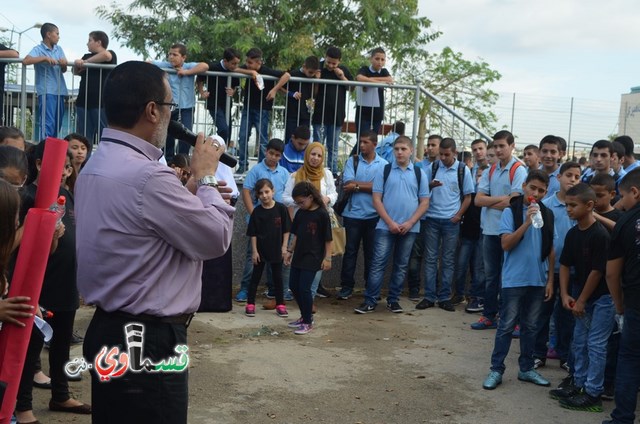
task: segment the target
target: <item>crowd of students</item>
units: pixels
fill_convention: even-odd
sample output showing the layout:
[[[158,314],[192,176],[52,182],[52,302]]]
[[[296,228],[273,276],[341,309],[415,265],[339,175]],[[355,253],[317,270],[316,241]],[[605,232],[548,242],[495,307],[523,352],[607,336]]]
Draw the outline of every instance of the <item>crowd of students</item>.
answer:
[[[376,312],[389,259],[393,258],[386,300],[387,310],[402,314],[401,297],[407,280],[406,295],[419,311],[436,307],[451,313],[464,301],[466,312],[482,314],[471,330],[496,330],[490,370],[481,387],[491,391],[501,384],[512,337],[520,338],[519,380],[542,386],[551,385],[537,370],[556,357],[569,375],[550,395],[565,409],[602,412],[602,399],[616,399],[612,423],[633,422],[640,380],[639,347],[635,331],[640,324],[640,302],[637,290],[640,184],[632,139],[627,136],[595,142],[589,154],[589,167],[565,159],[566,141],[551,134],[524,149],[523,162],[514,155],[515,139],[509,131],[498,131],[490,143],[480,139],[471,142],[471,157],[463,155],[453,138],[430,135],[421,161],[410,138],[404,136],[399,122],[378,149],[378,137],[384,111],[384,89],[357,92],[357,146],[344,164],[339,193],[336,189],[337,145],[345,114],[346,86],[320,87],[310,83],[289,83],[289,77],[349,80],[354,78],[341,63],[341,50],[331,46],[322,61],[310,55],[298,71],[284,72],[264,67],[261,49],[250,48],[241,67],[239,51],[227,48],[220,63],[188,63],[185,46],[176,43],[169,51],[168,61],[154,64],[177,72],[168,78],[173,93],[172,118],[190,124],[193,111],[195,75],[208,70],[246,73],[254,81],[245,83],[239,141],[240,163],[237,172],[246,173],[241,195],[248,213],[246,263],[236,301],[246,303],[245,315],[255,318],[257,285],[267,263],[268,295],[275,297],[274,311],[281,317],[289,317],[285,303],[295,297],[302,316],[288,325],[299,335],[313,331],[314,297],[332,294],[321,285],[322,273],[332,268],[332,207],[341,195],[349,197],[341,214],[346,234],[345,252],[341,261],[339,300],[354,296],[356,263],[361,243],[364,253],[364,297],[355,314]],[[68,303],[61,304],[53,293],[48,301],[46,277],[43,302],[51,302],[57,317],[51,346],[52,410],[89,413],[90,406],[70,398],[61,365],[67,360],[77,299],[71,278],[55,276],[50,281],[65,279]],[[223,140],[230,142],[227,97],[235,94],[238,81],[217,76],[198,77],[197,86]],[[61,193],[73,200],[73,178],[92,151],[91,140],[72,133],[68,162],[61,180]],[[0,172],[10,184],[23,190],[25,209],[37,183],[38,149],[34,147],[31,172],[6,165]],[[270,105],[280,91],[287,96],[286,140],[266,139]],[[391,83],[382,48],[371,51],[371,65],[358,70],[357,81]],[[188,180],[188,148],[165,149],[166,159],[183,181]],[[70,262],[73,251],[59,241],[73,237],[73,201],[63,228],[57,233],[58,247]],[[0,305],[0,316],[10,322],[24,312],[21,299],[9,299]],[[249,169],[246,144],[252,127],[256,128],[260,145],[258,163]],[[1,142],[24,150],[24,138],[14,129],[4,127]],[[43,25],[43,46],[56,53],[58,27]],[[91,54],[106,60],[106,43],[94,32],[89,41]],[[42,63],[65,68],[67,59],[46,56]],[[17,411],[30,413],[29,384]],[[58,99],[46,100],[53,113],[59,112]],[[279,80],[262,81],[259,75],[272,75]],[[24,61],[35,64],[33,51]],[[338,106],[317,108],[318,103]]]

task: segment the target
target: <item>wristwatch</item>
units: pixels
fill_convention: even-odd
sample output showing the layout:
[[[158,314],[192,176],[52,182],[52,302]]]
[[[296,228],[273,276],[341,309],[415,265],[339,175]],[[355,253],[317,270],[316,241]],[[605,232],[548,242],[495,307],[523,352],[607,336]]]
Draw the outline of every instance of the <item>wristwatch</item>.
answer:
[[[197,186],[207,185],[216,188],[218,187],[218,182],[214,175],[207,175],[202,178],[198,180],[197,181]]]
[[[360,187],[357,183],[355,186],[355,192],[359,192],[360,191]]]

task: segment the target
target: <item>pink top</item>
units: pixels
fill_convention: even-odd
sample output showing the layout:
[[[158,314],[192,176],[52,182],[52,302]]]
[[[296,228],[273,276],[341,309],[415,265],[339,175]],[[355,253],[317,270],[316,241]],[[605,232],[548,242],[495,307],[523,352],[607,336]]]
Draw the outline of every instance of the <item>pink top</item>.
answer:
[[[103,133],[100,145],[81,172],[75,186],[78,277],[78,288],[87,303],[96,305],[109,312],[118,310],[133,314],[149,314],[159,316],[172,316],[196,311],[200,302],[202,261],[223,255],[228,248],[232,237],[234,208],[226,204],[217,190],[208,186],[200,186],[195,196],[181,185],[172,169],[157,162],[163,152],[151,144],[128,133],[107,128]]]

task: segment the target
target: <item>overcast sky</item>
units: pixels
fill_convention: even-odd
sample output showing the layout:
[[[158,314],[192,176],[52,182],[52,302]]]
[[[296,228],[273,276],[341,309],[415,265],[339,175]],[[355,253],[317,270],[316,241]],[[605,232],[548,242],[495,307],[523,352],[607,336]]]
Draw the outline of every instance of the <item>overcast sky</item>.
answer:
[[[439,40],[428,47],[435,51],[447,46],[461,52],[469,59],[482,58],[502,74],[502,79],[493,86],[494,90],[502,94],[514,92],[524,96],[555,96],[567,99],[571,97],[609,102],[609,115],[615,114],[615,103],[619,103],[620,96],[634,86],[640,86],[640,55],[638,49],[640,30],[637,20],[640,9],[637,0],[539,0],[535,2],[518,0],[419,0],[420,14],[432,20],[433,28],[444,32]],[[60,26],[61,44],[69,60],[79,58],[85,53],[88,33],[96,29],[103,29],[112,37],[111,25],[95,16],[95,2],[80,2],[76,0],[29,0],[15,3],[10,9],[0,12],[0,27],[22,30],[38,22],[50,21]],[[40,39],[38,30],[32,29],[22,36],[21,56],[25,56]],[[617,117],[611,117],[596,130],[598,139],[616,130]],[[133,53],[119,46],[119,42],[113,39],[111,47],[117,52],[119,62],[137,58]],[[118,0],[127,5],[131,0]],[[10,33],[5,31],[4,36],[9,37]]]

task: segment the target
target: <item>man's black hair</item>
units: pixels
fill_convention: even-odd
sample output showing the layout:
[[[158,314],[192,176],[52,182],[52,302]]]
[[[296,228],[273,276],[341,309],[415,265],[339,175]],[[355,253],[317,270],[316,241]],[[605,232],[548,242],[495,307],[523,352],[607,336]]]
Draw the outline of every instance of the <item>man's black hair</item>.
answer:
[[[167,94],[165,86],[166,73],[158,67],[149,63],[137,61],[128,61],[119,65],[112,70],[106,81],[103,93],[104,105],[107,121],[110,126],[116,126],[128,129],[133,128],[138,121],[147,104],[152,101],[163,103]]]

